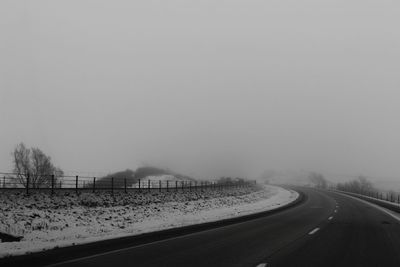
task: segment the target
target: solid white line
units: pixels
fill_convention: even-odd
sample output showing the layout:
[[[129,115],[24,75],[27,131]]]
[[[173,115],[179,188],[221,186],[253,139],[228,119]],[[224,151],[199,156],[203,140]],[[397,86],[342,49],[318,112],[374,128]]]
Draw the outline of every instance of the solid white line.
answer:
[[[97,257],[116,253],[126,251],[137,248],[143,247],[160,243],[177,239],[181,239],[190,236],[192,236],[200,233],[198,232],[195,232],[187,234],[180,236],[178,236],[160,240],[155,241],[138,245],[136,245],[119,249],[108,251],[101,253],[96,254],[82,257],[64,261],[55,263],[53,264],[45,265],[45,267],[51,267],[63,265],[72,263]],[[202,231],[203,232],[207,232],[215,230],[215,227],[214,229],[210,229]],[[245,222],[239,222],[238,224],[247,223]]]
[[[132,246],[114,250],[104,252],[92,255],[76,258],[64,261],[51,264],[47,265],[44,266],[46,267],[50,267],[61,266],[59,265],[74,263],[83,260],[85,260],[97,257],[116,253],[131,250],[129,249],[134,249],[147,246],[172,240],[185,238],[189,236],[193,236],[199,234],[200,232],[195,232],[191,233],[179,236],[173,237],[168,238],[147,243]],[[202,233],[214,231],[217,228],[213,228],[211,229],[205,230],[201,231],[201,234]],[[243,222],[239,222],[236,224],[243,224],[248,223],[245,221]],[[98,240],[101,241],[103,240]]]
[[[334,219],[333,218],[333,216],[331,216],[327,219],[330,220]]]
[[[382,207],[372,203],[356,197],[349,195],[338,192],[334,192],[334,193],[342,195],[347,197],[352,198],[359,201],[364,203],[370,206],[374,207],[379,210],[385,213],[398,221],[400,221],[400,218],[395,215],[391,213],[391,211],[386,209]]]
[[[259,264],[255,267],[266,267],[267,265],[267,263],[262,263],[260,264]]]
[[[310,232],[309,231],[309,235],[312,235],[317,232],[320,228],[316,227],[318,228],[316,228]]]
[[[199,232],[195,232],[178,236],[155,241],[138,245],[134,245],[132,246],[114,250],[108,251],[101,253],[96,254],[77,258],[72,259],[47,265],[44,266],[46,267],[53,267],[77,262],[83,260],[85,260],[97,257],[116,253],[126,251],[133,249],[147,246],[172,240],[184,238],[195,235],[199,234],[200,232],[202,233],[214,231],[217,228],[210,228],[212,229],[204,230]],[[239,225],[247,223],[247,221],[243,221],[245,222],[239,222],[234,225]],[[111,239],[97,240],[100,241],[111,240],[114,238],[109,238]],[[133,237],[136,235],[129,235]],[[169,229],[164,229],[167,230]],[[128,237],[130,236],[125,236]],[[88,242],[91,243],[93,242]],[[84,244],[86,243],[81,243]]]

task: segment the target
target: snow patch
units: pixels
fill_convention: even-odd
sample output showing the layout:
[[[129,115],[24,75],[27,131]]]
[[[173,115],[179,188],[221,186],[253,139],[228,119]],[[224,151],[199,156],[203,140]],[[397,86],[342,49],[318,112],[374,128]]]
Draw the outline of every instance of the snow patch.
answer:
[[[0,232],[24,236],[20,242],[8,242],[0,243],[0,257],[36,252],[53,248],[85,243],[124,236],[131,236],[166,229],[214,221],[271,210],[288,204],[298,198],[298,193],[275,186],[268,185],[263,187],[237,188],[230,188],[222,190],[208,190],[169,192],[155,192],[128,194],[122,193],[112,196],[104,193],[100,194],[85,193],[77,196],[73,193],[53,196],[44,193],[27,197],[15,192],[10,192],[0,195],[0,199],[6,204],[0,207]]]

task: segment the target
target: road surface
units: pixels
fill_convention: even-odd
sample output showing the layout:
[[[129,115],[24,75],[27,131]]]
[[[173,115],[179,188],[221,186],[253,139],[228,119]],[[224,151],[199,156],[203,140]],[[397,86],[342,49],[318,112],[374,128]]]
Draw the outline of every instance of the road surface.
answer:
[[[305,188],[301,188],[307,197],[306,201],[296,206],[272,215],[227,226],[160,241],[64,262],[57,265],[62,267],[73,266],[185,266],[302,266],[308,267],[317,266],[400,266],[400,225],[398,219],[362,201],[336,193]]]

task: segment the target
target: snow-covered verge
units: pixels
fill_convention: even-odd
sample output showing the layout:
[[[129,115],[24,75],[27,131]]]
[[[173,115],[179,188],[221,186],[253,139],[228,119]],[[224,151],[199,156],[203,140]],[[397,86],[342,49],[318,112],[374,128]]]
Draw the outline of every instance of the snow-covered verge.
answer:
[[[269,210],[286,205],[295,200],[299,196],[296,192],[273,186],[255,186],[248,188],[230,188],[222,190],[212,190],[167,192],[117,193],[113,196],[105,193],[85,193],[78,195],[72,192],[64,192],[51,196],[45,193],[38,193],[27,196],[22,192],[3,191],[0,197],[0,232],[24,236],[20,242],[6,242],[0,243],[0,257],[29,253],[59,247],[85,243],[124,236],[130,236],[160,230],[225,219]]]

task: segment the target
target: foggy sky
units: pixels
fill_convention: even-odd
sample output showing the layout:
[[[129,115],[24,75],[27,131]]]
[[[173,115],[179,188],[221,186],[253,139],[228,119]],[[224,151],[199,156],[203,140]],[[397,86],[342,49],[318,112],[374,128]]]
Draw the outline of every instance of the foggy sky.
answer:
[[[11,150],[21,141],[30,146],[37,146],[52,157],[55,163],[67,172],[109,172],[148,164],[166,166],[188,174],[208,176],[220,175],[255,176],[267,169],[294,169],[353,175],[361,174],[379,177],[400,177],[400,5],[398,1],[368,0],[283,0],[275,1],[231,0],[107,1],[103,0],[33,1],[1,0],[0,9],[0,171],[11,170]]]

